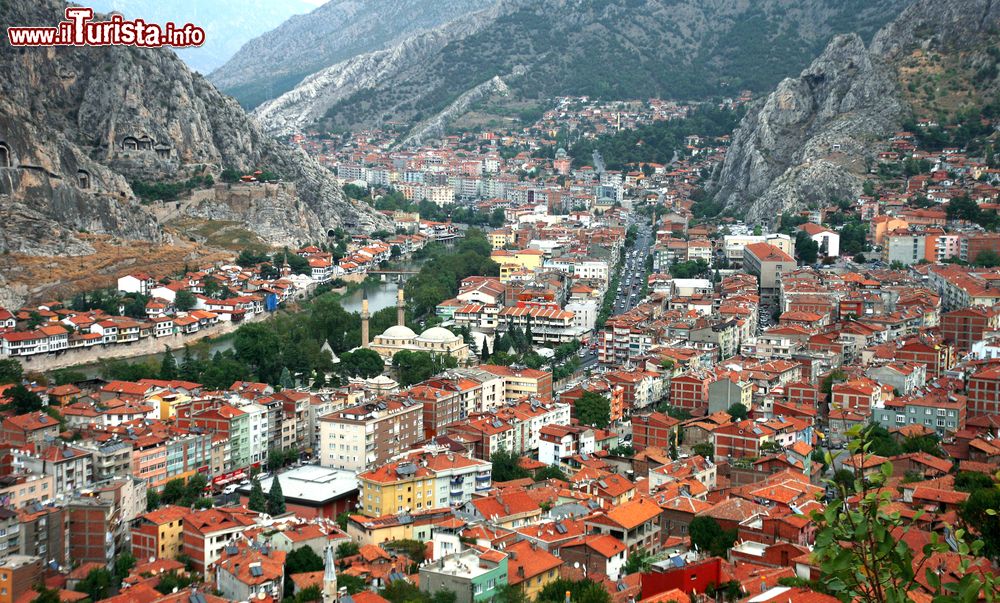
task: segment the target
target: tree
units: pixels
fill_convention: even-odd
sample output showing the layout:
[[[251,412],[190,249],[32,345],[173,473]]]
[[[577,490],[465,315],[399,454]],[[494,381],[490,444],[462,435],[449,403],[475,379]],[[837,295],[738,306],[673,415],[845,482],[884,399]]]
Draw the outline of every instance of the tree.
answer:
[[[189,478],[185,487],[185,499],[189,504],[194,501],[204,496],[208,481],[206,475],[198,473]]]
[[[248,508],[251,510],[263,513],[267,511],[267,507],[268,501],[258,480],[254,479],[252,484],[248,502]]]
[[[77,584],[74,590],[87,594],[91,601],[97,601],[106,598],[107,594],[112,582],[112,577],[110,572],[106,569],[102,567],[91,570],[86,577]]]
[[[520,457],[501,448],[492,454],[490,459],[492,464],[492,477],[494,482],[503,482],[530,477],[529,472],[519,465]]]
[[[918,577],[922,577],[931,590],[929,601],[939,603],[977,600],[982,591],[990,598],[997,592],[998,583],[991,571],[970,571],[975,554],[985,546],[982,541],[967,543],[965,529],[953,530],[949,539],[956,548],[956,567],[949,573],[963,577],[957,582],[942,585],[942,576],[927,562],[938,553],[951,553],[950,544],[936,532],[929,533],[929,543],[916,553],[907,543],[906,534],[912,529],[923,530],[921,513],[907,517],[892,509],[891,493],[885,486],[892,477],[892,463],[883,463],[878,471],[846,483],[830,480],[827,485],[837,490],[837,498],[820,511],[814,511],[812,517],[817,526],[813,560],[819,567],[825,588],[841,601],[871,603],[900,603],[911,600],[909,593],[918,589]],[[848,431],[850,455],[871,456],[870,430],[858,426]],[[854,503],[844,504],[849,497]],[[1000,529],[994,529],[993,534],[1000,534]]]
[[[955,478],[954,485],[956,490],[971,493],[980,489],[987,489],[995,487],[993,479],[988,475],[981,473],[969,471],[960,471]]]
[[[968,528],[976,530],[984,544],[982,551],[983,555],[995,561],[1000,561],[1000,515],[996,515],[1000,508],[1000,489],[993,488],[981,488],[972,492],[961,508],[960,517]]]
[[[733,421],[741,421],[747,419],[748,415],[748,409],[740,401],[729,406],[727,412],[731,417]]]
[[[817,261],[819,249],[819,244],[814,240],[804,231],[799,230],[796,234],[795,239],[795,252],[800,261],[805,264],[813,264]]]
[[[554,479],[563,481],[567,481],[567,476],[558,467],[550,465],[540,469],[535,472],[534,480],[537,482],[549,479]]]
[[[367,582],[363,579],[354,575],[344,574],[337,574],[337,583],[338,587],[346,589],[349,595],[353,595],[361,592],[367,589]]]
[[[197,302],[197,299],[193,293],[185,288],[176,293],[174,303],[175,306],[178,311],[188,312],[194,308]]]
[[[991,249],[984,249],[977,254],[974,260],[973,264],[977,266],[992,267],[1000,266],[1000,254]]]
[[[637,549],[628,556],[624,569],[625,574],[645,573],[650,570],[654,558],[649,552],[644,549]]]
[[[23,375],[23,369],[19,361],[15,359],[4,359],[0,361],[0,385],[14,383],[20,383]]]
[[[178,375],[176,362],[171,350],[168,346],[161,361],[160,371],[159,375],[162,380],[170,381],[176,379]]]
[[[340,362],[337,367],[341,374],[346,377],[353,377],[370,378],[380,375],[385,369],[385,364],[380,355],[373,350],[367,349],[359,349],[352,352],[345,352],[340,357]]]
[[[699,455],[708,459],[712,459],[714,454],[714,445],[710,442],[702,442],[692,446],[692,450],[695,454]]]
[[[575,414],[581,424],[590,426],[601,429],[607,428],[610,424],[610,402],[607,397],[588,391],[584,391],[574,405]]]
[[[172,504],[181,502],[186,494],[186,484],[183,478],[176,478],[170,480],[166,483],[160,496],[161,501],[165,504]]]
[[[267,513],[272,516],[280,515],[286,512],[286,506],[279,479],[276,474],[272,480],[271,486],[267,495]]]
[[[357,542],[351,541],[340,543],[336,550],[336,557],[339,561],[359,554],[360,547]]]
[[[689,525],[689,532],[692,543],[702,551],[708,551],[715,556],[725,557],[728,551],[735,543],[737,539],[737,530],[724,530],[714,518],[706,516],[696,516]]]
[[[290,372],[287,367],[283,367],[279,379],[279,383],[283,390],[289,390],[294,388],[294,383]]]
[[[6,389],[3,394],[7,401],[6,408],[13,411],[16,414],[23,414],[38,411],[42,409],[43,405],[42,399],[37,393],[33,392],[20,383]]]
[[[286,597],[289,596],[294,588],[294,584],[291,579],[291,575],[301,573],[322,571],[325,565],[323,559],[318,555],[309,546],[302,546],[291,551],[287,554],[285,562],[285,583],[284,585]]]
[[[146,496],[146,506],[147,512],[157,509],[160,505],[160,495],[156,490],[152,489],[147,489]]]
[[[520,586],[512,585],[508,583],[499,589],[496,599],[497,603],[531,603],[531,600]]]
[[[126,551],[118,555],[115,559],[113,577],[116,582],[120,582],[126,578],[131,570],[136,564],[136,559],[131,553]]]
[[[200,376],[199,366],[194,358],[190,347],[185,345],[182,360],[179,368],[178,377],[183,380],[193,382],[197,382]]]
[[[570,592],[570,600],[574,603],[611,603],[611,596],[603,586],[588,579],[576,581],[562,579],[558,579],[547,584],[538,595],[536,599],[537,603],[563,603],[566,591]]]
[[[159,592],[164,595],[171,594],[175,588],[179,590],[183,589],[193,583],[194,577],[190,575],[179,575],[174,571],[167,573],[158,575],[158,583],[155,588]]]
[[[49,589],[45,587],[43,583],[35,585],[34,589],[38,594],[31,599],[32,603],[61,603],[61,599],[58,589]]]

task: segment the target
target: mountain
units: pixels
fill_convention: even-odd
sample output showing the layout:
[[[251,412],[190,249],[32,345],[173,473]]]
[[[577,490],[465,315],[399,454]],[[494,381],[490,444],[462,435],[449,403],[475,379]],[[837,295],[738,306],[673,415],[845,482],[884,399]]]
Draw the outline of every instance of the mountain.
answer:
[[[278,26],[292,16],[313,10],[319,0],[284,0],[277,2],[270,0],[176,0],[165,2],[161,0],[90,0],[86,5],[98,12],[106,13],[113,11],[121,12],[127,19],[141,18],[148,22],[161,23],[191,23],[205,30],[205,42],[201,47],[179,48],[174,51],[192,69],[205,74],[221,66],[237,52],[248,41]]]
[[[907,0],[721,0],[710,2],[698,0],[500,0],[495,6],[447,23],[434,30],[418,33],[382,51],[356,56],[318,72],[259,111],[263,126],[275,131],[317,120],[330,129],[352,128],[398,120],[412,125],[432,119],[466,93],[499,76],[513,99],[533,99],[564,95],[585,95],[613,98],[663,97],[690,98],[735,94],[744,89],[763,91],[805,66],[835,33],[855,31],[870,36],[905,4]]]
[[[917,116],[957,116],[972,109],[997,91],[996,46],[1000,29],[1000,5],[990,0],[917,0],[876,34],[868,48],[857,35],[838,36],[800,76],[783,80],[769,96],[754,103],[736,131],[714,189],[716,204],[753,222],[772,222],[784,212],[858,197],[879,148],[872,143],[881,141]]]
[[[497,0],[331,0],[308,14],[293,17],[275,29],[248,42],[228,61],[209,75],[209,79],[225,92],[234,96],[246,107],[252,108],[289,90],[306,77],[326,67],[356,56],[389,47],[414,33],[434,28],[463,15],[489,6]]]
[[[258,188],[243,195],[222,185],[200,192],[199,201],[188,203],[182,212],[242,225],[266,243],[292,245],[325,237],[331,228],[373,229],[385,227],[386,220],[366,205],[348,201],[331,173],[297,149],[291,149],[262,134],[234,100],[222,94],[168,50],[125,47],[10,48],[5,37],[0,55],[0,248],[9,252],[45,256],[90,254],[94,249],[81,234],[96,234],[155,243],[169,240],[152,207],[139,202],[133,190],[134,183],[176,183],[233,168],[243,173],[262,168],[278,175],[288,184]],[[61,18],[65,4],[58,0],[0,3],[0,21],[13,25],[56,24]]]

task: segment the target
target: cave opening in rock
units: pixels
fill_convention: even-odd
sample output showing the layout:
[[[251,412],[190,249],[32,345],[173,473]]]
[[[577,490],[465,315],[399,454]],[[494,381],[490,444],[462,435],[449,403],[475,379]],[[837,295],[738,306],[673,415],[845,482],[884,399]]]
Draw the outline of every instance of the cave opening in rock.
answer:
[[[11,155],[10,150],[6,143],[0,142],[0,168],[5,168],[12,167]]]
[[[80,188],[85,189],[89,189],[91,185],[91,178],[89,172],[81,169],[77,171],[78,184]]]
[[[327,236],[333,238],[331,237],[336,237],[336,230],[334,229],[329,229],[327,233]]]

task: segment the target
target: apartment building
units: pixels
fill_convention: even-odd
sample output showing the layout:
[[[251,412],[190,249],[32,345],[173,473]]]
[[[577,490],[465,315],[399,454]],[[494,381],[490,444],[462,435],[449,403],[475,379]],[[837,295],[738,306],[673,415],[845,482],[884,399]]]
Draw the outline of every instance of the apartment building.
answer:
[[[320,418],[320,443],[319,456],[322,466],[362,472],[372,467],[386,463],[397,455],[408,450],[424,439],[423,418],[424,406],[414,400],[406,399],[398,400],[384,399],[343,409]]]

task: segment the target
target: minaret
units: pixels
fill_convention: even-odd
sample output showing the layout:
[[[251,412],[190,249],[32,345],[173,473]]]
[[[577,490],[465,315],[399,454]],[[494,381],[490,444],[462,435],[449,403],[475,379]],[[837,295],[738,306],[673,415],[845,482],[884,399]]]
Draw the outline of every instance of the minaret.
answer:
[[[363,289],[363,294],[361,312],[361,331],[362,343],[361,347],[366,349],[369,348],[369,303],[366,289]]]
[[[322,588],[324,601],[337,601],[337,581],[333,546],[328,544],[325,550],[324,561],[324,567],[323,586]]]
[[[405,326],[405,308],[404,291],[402,287],[399,287],[397,293],[397,324],[400,326]]]

